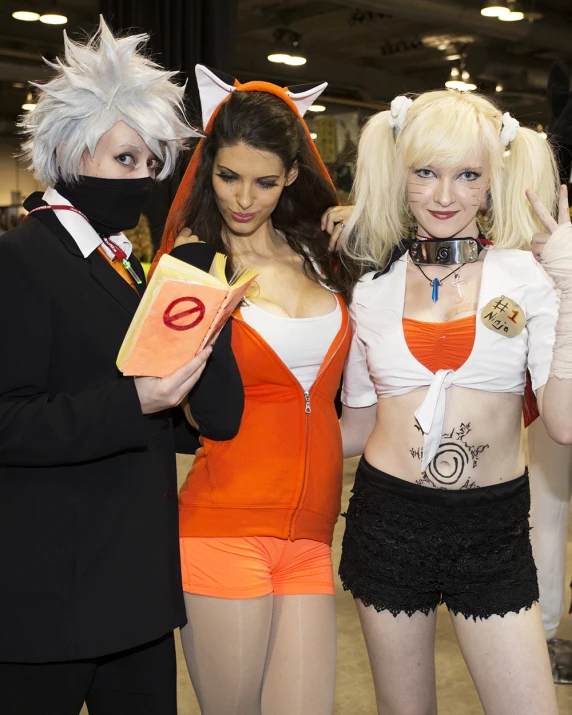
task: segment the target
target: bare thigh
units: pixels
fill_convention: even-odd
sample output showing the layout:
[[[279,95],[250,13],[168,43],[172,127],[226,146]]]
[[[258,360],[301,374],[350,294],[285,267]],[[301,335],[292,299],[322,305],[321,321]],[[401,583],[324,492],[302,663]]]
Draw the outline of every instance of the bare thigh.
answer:
[[[184,593],[188,623],[180,632],[187,666],[203,715],[260,715],[261,693],[272,620],[273,596],[235,600],[195,595]]]
[[[461,650],[475,684],[486,715],[557,715],[558,711],[556,696],[538,604],[534,604],[528,611],[524,609],[517,613],[508,613],[503,617],[495,615],[483,620],[465,619],[463,615],[452,616],[452,621]]]
[[[329,715],[333,712],[334,700],[336,660],[336,624],[334,595],[289,595],[275,597],[271,630],[262,695],[262,715]]]
[[[395,617],[388,611],[377,612],[372,606],[367,607],[358,599],[356,603],[365,639],[374,681],[378,713],[385,715],[437,715],[435,676],[434,647],[435,643],[436,611],[431,612],[427,615],[417,612],[410,617],[402,612]]]

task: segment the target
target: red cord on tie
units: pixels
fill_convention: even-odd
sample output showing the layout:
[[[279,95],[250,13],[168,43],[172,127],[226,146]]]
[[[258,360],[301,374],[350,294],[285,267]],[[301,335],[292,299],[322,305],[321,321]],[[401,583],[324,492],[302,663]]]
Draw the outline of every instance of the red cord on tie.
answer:
[[[122,262],[122,264],[136,283],[141,286],[142,281],[129,262],[127,254],[113,241],[108,237],[101,237],[103,242],[116,258]],[[39,211],[48,210],[58,210],[71,211],[81,216],[87,222],[91,224],[86,216],[79,210],[72,206],[66,205],[44,205],[31,210],[24,218],[25,221],[31,214]]]

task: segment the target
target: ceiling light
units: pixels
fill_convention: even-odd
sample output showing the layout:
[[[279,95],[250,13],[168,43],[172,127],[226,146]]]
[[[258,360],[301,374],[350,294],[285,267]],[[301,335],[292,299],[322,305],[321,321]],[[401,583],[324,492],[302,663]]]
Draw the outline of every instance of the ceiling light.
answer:
[[[313,104],[309,107],[309,111],[316,112],[322,112],[326,110],[326,106],[319,104]]]
[[[472,91],[478,87],[470,81],[470,76],[469,71],[463,70],[462,75],[462,80],[460,77],[460,69],[452,66],[449,80],[446,81],[445,86],[450,89],[454,89],[460,91]]]
[[[290,66],[299,66],[303,65],[307,62],[306,58],[299,54],[299,50],[301,37],[300,34],[288,29],[281,29],[279,28],[274,31],[273,51],[266,57],[270,62],[286,64]],[[291,54],[294,47],[296,54]]]
[[[313,132],[310,135],[313,140],[316,140],[318,136],[317,133]]]
[[[39,20],[40,14],[36,12],[24,10],[19,10],[21,11],[16,11],[12,13],[12,17],[17,20],[28,22],[31,22]]]
[[[501,0],[488,0],[485,5],[481,10],[481,15],[488,17],[499,17],[510,12],[510,8]]]
[[[283,53],[275,53],[268,55],[267,59],[271,62],[278,63],[285,63],[287,59],[289,59],[290,56]]]
[[[450,89],[455,89],[461,91],[472,91],[478,87],[470,81],[470,75],[468,71],[464,69],[461,71],[459,67],[453,66],[450,71],[450,78],[446,81],[445,86]]]
[[[509,13],[506,13],[498,17],[498,19],[506,22],[511,22],[523,20],[525,16],[521,3],[516,0],[508,0],[509,8]]]
[[[477,85],[473,83],[469,82],[465,82],[461,80],[448,80],[445,84],[446,88],[453,89],[464,92],[469,91],[473,91],[477,89]]]
[[[270,62],[279,63],[283,63],[292,66],[299,66],[304,65],[307,61],[306,57],[298,56],[293,56],[288,54],[282,53],[274,53],[267,56],[267,58]]]
[[[459,60],[461,59],[461,55],[459,54],[452,54],[445,57],[446,60],[451,61]]]
[[[462,91],[465,89],[465,82],[461,80],[448,80],[445,84],[446,87],[450,89],[456,89]]]
[[[68,19],[65,15],[57,13],[47,13],[40,16],[40,21],[45,24],[54,25],[60,25],[68,23]]]
[[[33,111],[36,107],[36,103],[34,101],[33,96],[31,92],[30,91],[27,95],[26,100],[22,105],[22,109],[29,112]]]
[[[288,59],[284,59],[284,63],[291,66],[300,66],[306,64],[307,60],[305,57],[299,56],[288,56]]]
[[[502,84],[501,83],[497,83],[497,84],[495,87],[495,92],[500,93],[498,92],[502,92],[504,88]]]

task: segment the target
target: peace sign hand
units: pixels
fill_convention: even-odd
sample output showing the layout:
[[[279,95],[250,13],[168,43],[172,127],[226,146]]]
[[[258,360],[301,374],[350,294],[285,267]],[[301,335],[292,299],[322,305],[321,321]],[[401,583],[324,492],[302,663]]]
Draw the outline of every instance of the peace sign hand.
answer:
[[[532,238],[531,247],[533,253],[536,260],[540,262],[542,253],[546,244],[552,235],[560,226],[571,225],[568,200],[568,191],[566,185],[561,185],[559,190],[558,201],[558,221],[556,221],[533,191],[529,189],[526,191],[526,195],[534,211],[547,231],[544,233],[535,233]]]

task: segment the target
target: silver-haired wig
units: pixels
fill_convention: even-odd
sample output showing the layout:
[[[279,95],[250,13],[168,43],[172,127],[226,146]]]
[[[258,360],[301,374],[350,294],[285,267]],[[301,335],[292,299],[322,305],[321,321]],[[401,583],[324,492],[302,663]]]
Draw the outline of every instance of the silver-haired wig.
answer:
[[[33,83],[39,93],[36,109],[21,118],[19,125],[26,139],[22,146],[24,157],[29,161],[38,181],[47,186],[52,186],[61,178],[67,181],[77,179],[82,156],[87,148],[92,158],[101,136],[122,120],[139,134],[153,153],[162,161],[163,167],[157,178],[162,180],[173,171],[177,157],[184,148],[185,138],[199,135],[188,126],[183,105],[184,88],[175,84],[171,79],[178,73],[166,71],[138,50],[150,38],[145,34],[115,38],[101,16],[99,30],[84,44],[71,42],[64,31],[65,58],[45,62],[56,71],[57,75],[45,84]]]

